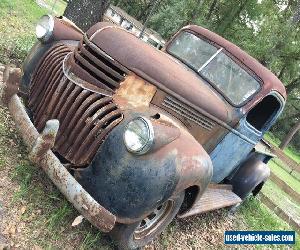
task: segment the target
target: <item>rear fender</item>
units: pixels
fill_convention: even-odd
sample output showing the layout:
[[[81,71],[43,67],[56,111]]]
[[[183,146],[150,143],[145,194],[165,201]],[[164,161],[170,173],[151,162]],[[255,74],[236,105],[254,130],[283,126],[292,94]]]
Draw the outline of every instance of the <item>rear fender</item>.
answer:
[[[268,166],[262,161],[266,156],[256,153],[252,153],[248,159],[243,163],[237,171],[232,178],[230,182],[233,187],[233,192],[235,193],[242,199],[246,198],[248,194],[249,194],[258,186],[262,183],[266,182],[270,175],[270,170]]]

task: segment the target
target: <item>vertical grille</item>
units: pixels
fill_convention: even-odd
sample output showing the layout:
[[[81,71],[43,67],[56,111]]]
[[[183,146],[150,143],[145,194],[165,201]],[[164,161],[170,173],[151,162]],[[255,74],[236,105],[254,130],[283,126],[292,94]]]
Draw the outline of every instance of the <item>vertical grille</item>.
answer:
[[[113,101],[111,97],[102,95],[83,88],[69,80],[64,74],[62,68],[62,62],[66,55],[72,51],[66,45],[56,45],[49,51],[36,72],[33,77],[30,92],[29,103],[29,107],[33,115],[34,124],[40,133],[48,119],[57,119],[61,122],[54,148],[54,150],[71,163],[78,166],[89,164],[108,133],[121,121],[123,116],[121,112]]]
[[[120,83],[124,80],[124,76],[128,73],[128,70],[120,64],[110,57],[99,48],[85,38],[82,42],[78,49],[74,53],[74,59],[77,66],[77,70],[84,71],[84,73],[89,75],[89,81],[93,80],[93,84],[101,88],[109,91],[113,91],[119,87]]]
[[[212,130],[215,125],[216,124],[212,122],[206,117],[199,112],[193,109],[189,106],[183,103],[171,96],[166,96],[162,103],[162,106],[176,113],[182,117],[191,121],[204,128],[208,130]]]

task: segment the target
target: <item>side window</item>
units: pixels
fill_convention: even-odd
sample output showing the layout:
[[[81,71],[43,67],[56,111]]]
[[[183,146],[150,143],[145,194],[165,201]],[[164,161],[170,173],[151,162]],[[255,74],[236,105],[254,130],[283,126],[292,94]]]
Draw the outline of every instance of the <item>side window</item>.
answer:
[[[268,95],[260,102],[249,111],[246,118],[246,121],[255,128],[260,131],[263,131],[269,128],[272,124],[271,124],[275,117],[281,109],[281,104],[279,100],[274,96],[272,95]]]

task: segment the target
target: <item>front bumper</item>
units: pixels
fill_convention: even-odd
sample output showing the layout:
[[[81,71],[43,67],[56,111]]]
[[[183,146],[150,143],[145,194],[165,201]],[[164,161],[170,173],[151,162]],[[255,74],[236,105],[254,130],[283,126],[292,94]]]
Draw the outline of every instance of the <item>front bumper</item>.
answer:
[[[115,224],[116,220],[116,216],[111,213],[94,200],[67,170],[61,163],[51,150],[54,144],[59,125],[58,120],[52,120],[48,121],[42,133],[40,135],[29,118],[24,106],[17,94],[19,90],[19,85],[21,73],[21,69],[6,68],[3,75],[3,82],[0,82],[0,104],[7,106],[14,121],[23,139],[30,151],[30,159],[44,170],[55,185],[82,215],[92,224],[102,231],[107,232],[111,231]]]

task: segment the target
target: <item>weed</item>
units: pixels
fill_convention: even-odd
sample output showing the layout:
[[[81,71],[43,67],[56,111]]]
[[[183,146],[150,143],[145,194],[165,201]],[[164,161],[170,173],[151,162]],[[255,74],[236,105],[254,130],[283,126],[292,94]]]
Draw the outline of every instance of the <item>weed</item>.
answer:
[[[99,232],[95,234],[88,232],[87,232],[80,247],[80,250],[84,250],[91,249],[95,248],[97,245],[97,243],[101,237],[101,233]]]
[[[51,230],[59,228],[66,219],[72,212],[72,208],[69,203],[65,200],[64,200],[62,204],[58,207],[54,209],[48,217],[47,224],[49,229]]]
[[[11,176],[13,180],[15,180],[19,181],[20,185],[19,189],[14,195],[13,202],[15,202],[24,197],[27,195],[31,187],[30,186],[32,179],[34,173],[36,173],[36,169],[28,162],[26,162],[19,164],[14,170],[14,171]]]

